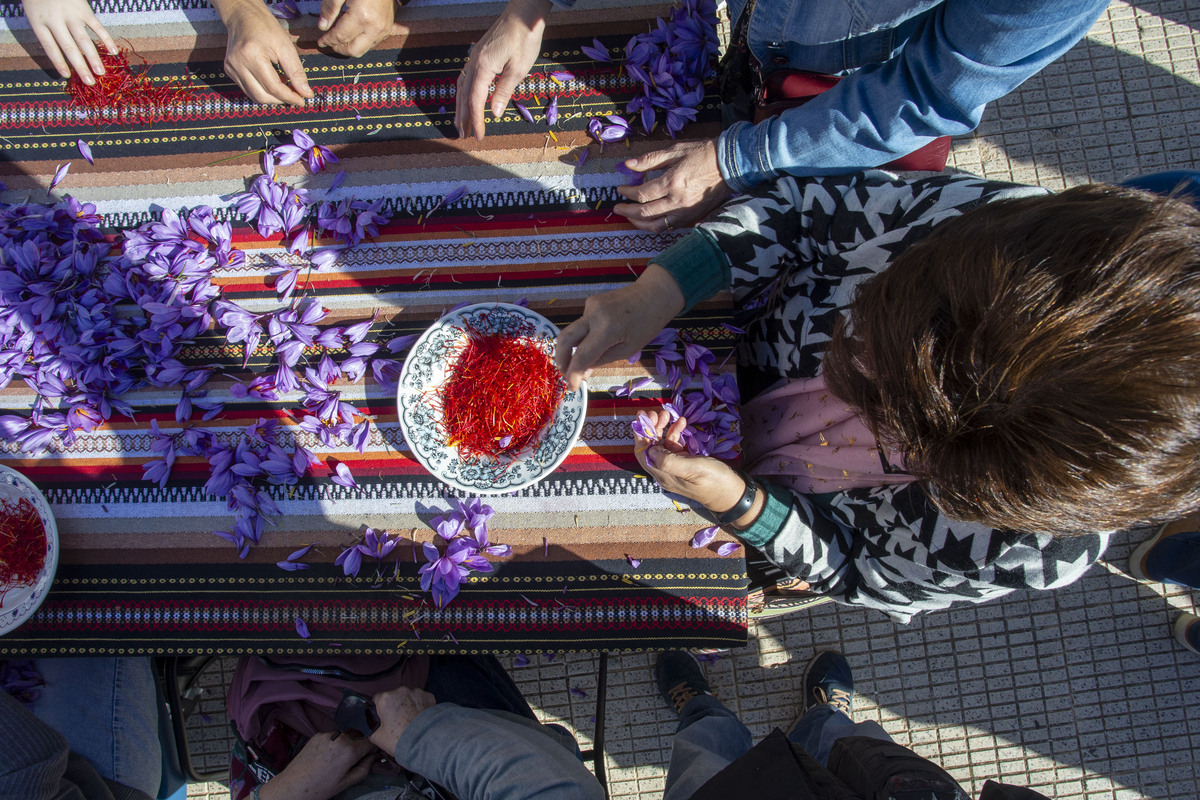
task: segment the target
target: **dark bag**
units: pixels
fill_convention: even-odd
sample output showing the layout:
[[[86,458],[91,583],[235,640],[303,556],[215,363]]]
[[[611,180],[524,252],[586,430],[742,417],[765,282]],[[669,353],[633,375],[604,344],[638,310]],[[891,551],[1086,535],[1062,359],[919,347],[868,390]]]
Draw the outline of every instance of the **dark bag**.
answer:
[[[799,747],[793,747],[783,732],[776,728],[767,737],[715,775],[693,794],[690,800],[728,800],[732,798],[752,796],[754,800],[861,800],[843,782],[822,767]]]
[[[835,85],[840,79],[834,76],[796,70],[777,70],[768,76],[756,100],[754,122],[758,122],[803,104]],[[942,136],[917,150],[883,165],[885,169],[900,171],[941,171],[945,169],[950,147],[950,136]]]
[[[965,792],[947,772],[932,762],[893,742],[862,736],[851,736],[838,739],[831,750],[828,765],[830,771],[849,786],[863,800],[970,800]]]

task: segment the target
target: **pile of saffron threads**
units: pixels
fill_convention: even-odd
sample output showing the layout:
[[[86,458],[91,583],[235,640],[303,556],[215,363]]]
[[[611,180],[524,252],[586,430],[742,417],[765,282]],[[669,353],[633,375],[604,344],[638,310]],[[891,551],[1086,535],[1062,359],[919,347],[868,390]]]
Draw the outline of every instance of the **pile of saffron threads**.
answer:
[[[535,443],[542,429],[553,416],[565,394],[565,382],[549,356],[547,342],[527,335],[516,336],[506,333],[486,332],[467,325],[463,328],[467,335],[447,379],[436,393],[435,404],[441,407],[447,445],[457,447],[461,458],[467,461],[483,458],[496,459],[502,456],[514,456]]]
[[[123,48],[115,54],[99,52],[106,73],[94,77],[94,85],[84,84],[75,73],[67,82],[66,91],[71,96],[71,105],[86,112],[89,120],[113,122],[124,124],[145,124],[158,120],[171,118],[172,112],[193,96],[193,88],[173,78],[162,83],[153,83],[146,75],[149,65],[145,59],[130,50]],[[131,67],[130,55],[141,61],[140,67]]]
[[[0,596],[12,588],[29,585],[35,582],[45,563],[46,543],[44,527],[36,508],[25,497],[15,502],[6,500],[0,501]]]

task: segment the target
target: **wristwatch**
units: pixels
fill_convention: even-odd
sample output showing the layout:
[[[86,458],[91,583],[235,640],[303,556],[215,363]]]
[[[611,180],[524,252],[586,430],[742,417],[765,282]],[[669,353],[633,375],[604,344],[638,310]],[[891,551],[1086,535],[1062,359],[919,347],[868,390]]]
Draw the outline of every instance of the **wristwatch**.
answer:
[[[744,516],[752,508],[758,492],[758,484],[751,476],[741,470],[736,470],[737,474],[745,481],[746,487],[740,499],[728,510],[720,514],[712,514],[713,521],[722,526],[729,525]]]

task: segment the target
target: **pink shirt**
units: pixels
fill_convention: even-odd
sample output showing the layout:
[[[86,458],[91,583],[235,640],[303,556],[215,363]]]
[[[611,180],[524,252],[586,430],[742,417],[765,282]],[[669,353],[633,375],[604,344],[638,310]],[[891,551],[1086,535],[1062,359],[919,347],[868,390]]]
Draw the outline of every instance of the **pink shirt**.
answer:
[[[902,458],[885,454],[869,430],[850,407],[829,391],[821,374],[814,378],[781,382],[742,406],[743,452],[748,472],[771,480],[802,494],[822,493],[856,488],[910,483],[915,479],[903,472]],[[884,464],[887,457],[894,463]]]

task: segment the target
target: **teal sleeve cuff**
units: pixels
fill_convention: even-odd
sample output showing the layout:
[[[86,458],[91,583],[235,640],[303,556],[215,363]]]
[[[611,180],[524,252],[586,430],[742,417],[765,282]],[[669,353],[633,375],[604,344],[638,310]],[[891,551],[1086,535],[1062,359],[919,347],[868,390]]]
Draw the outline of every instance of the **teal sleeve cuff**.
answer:
[[[792,508],[792,496],[788,490],[757,478],[765,493],[765,504],[761,513],[749,527],[741,531],[735,531],[735,535],[746,544],[760,549],[782,531],[786,519]]]
[[[684,311],[730,286],[731,275],[728,259],[718,245],[713,235],[706,230],[698,227],[676,242],[651,261],[667,270],[676,281],[685,297]]]

